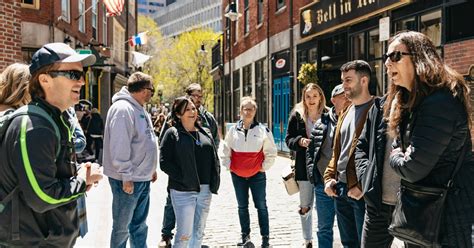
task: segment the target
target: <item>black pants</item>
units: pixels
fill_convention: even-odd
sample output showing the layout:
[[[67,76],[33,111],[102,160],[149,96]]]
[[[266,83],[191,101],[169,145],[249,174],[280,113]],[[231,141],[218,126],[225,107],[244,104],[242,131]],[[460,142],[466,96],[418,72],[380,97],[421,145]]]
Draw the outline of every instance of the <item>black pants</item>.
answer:
[[[394,237],[388,233],[388,228],[391,222],[392,218],[392,214],[395,206],[384,204],[382,202],[379,212],[373,207],[366,204],[366,209],[363,228],[362,234],[361,247],[370,248],[390,248],[393,241]]]

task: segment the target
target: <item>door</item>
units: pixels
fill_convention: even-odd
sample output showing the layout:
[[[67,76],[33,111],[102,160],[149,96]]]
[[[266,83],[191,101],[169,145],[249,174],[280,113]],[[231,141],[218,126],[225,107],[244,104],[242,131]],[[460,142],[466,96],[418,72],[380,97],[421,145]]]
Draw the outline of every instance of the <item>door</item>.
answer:
[[[290,108],[290,80],[289,75],[285,77],[277,78],[273,80],[273,111],[272,109],[273,117],[273,128],[272,130],[274,137],[275,142],[279,151],[289,152],[289,150],[285,143],[285,139],[288,121]]]

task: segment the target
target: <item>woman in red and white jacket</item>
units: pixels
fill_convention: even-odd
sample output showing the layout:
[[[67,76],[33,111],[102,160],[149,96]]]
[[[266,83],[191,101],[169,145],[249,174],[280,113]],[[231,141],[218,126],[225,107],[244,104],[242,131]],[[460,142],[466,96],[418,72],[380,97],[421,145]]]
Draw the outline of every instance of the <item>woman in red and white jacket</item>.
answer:
[[[260,229],[260,233],[262,236],[262,247],[269,247],[269,222],[268,211],[266,201],[266,176],[265,171],[269,169],[273,164],[277,155],[277,149],[271,132],[263,124],[259,123],[255,120],[255,116],[257,108],[256,102],[250,96],[241,98],[240,111],[241,120],[234,126],[230,128],[226,136],[224,144],[224,155],[222,159],[223,166],[227,167],[231,172],[232,179],[238,203],[238,211],[242,237],[242,241],[237,244],[239,246],[244,246],[250,242],[250,221],[248,208],[249,188],[252,192],[252,196],[254,204],[257,209]]]

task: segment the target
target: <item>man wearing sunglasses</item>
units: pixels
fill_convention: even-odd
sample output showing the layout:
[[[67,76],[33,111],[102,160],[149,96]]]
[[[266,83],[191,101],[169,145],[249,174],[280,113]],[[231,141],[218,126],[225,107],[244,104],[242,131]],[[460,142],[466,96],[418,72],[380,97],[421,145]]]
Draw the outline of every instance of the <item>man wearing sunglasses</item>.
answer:
[[[130,235],[131,247],[147,247],[146,243],[148,227],[146,223],[149,207],[150,181],[155,182],[157,178],[157,139],[150,116],[143,106],[153,97],[154,89],[151,76],[140,72],[135,72],[129,78],[125,86],[111,98],[113,103],[108,112],[104,132],[103,160],[104,174],[108,176],[113,196],[112,209],[113,222],[110,247],[126,247],[127,241]]]
[[[85,194],[88,188],[103,177],[98,164],[87,164],[77,165],[74,154],[74,144],[72,138],[72,129],[66,109],[79,102],[81,87],[85,84],[82,75],[83,68],[95,64],[95,57],[91,55],[80,55],[64,43],[51,43],[45,45],[34,54],[30,67],[31,79],[29,83],[29,91],[32,101],[28,104],[28,113],[13,118],[4,136],[0,151],[0,198],[3,202],[10,194],[11,200],[5,204],[0,204],[0,247],[72,247],[79,233],[77,205],[77,199]],[[44,114],[33,114],[32,109]]]

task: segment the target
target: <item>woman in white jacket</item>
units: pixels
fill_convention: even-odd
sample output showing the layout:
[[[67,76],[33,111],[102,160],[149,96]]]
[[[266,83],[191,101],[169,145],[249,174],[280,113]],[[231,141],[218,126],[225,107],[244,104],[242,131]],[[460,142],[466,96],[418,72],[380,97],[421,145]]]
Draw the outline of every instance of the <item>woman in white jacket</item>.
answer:
[[[241,119],[235,126],[231,127],[226,136],[224,146],[224,150],[223,165],[230,170],[238,204],[238,211],[242,237],[242,241],[237,244],[239,246],[244,246],[250,242],[250,221],[248,208],[249,188],[252,192],[252,196],[254,204],[257,209],[260,229],[260,233],[262,236],[262,247],[269,247],[269,222],[268,211],[266,201],[266,176],[265,171],[272,166],[277,155],[277,149],[271,132],[263,124],[259,123],[255,120],[255,116],[257,108],[256,102],[251,97],[242,97],[240,107],[240,113]]]

